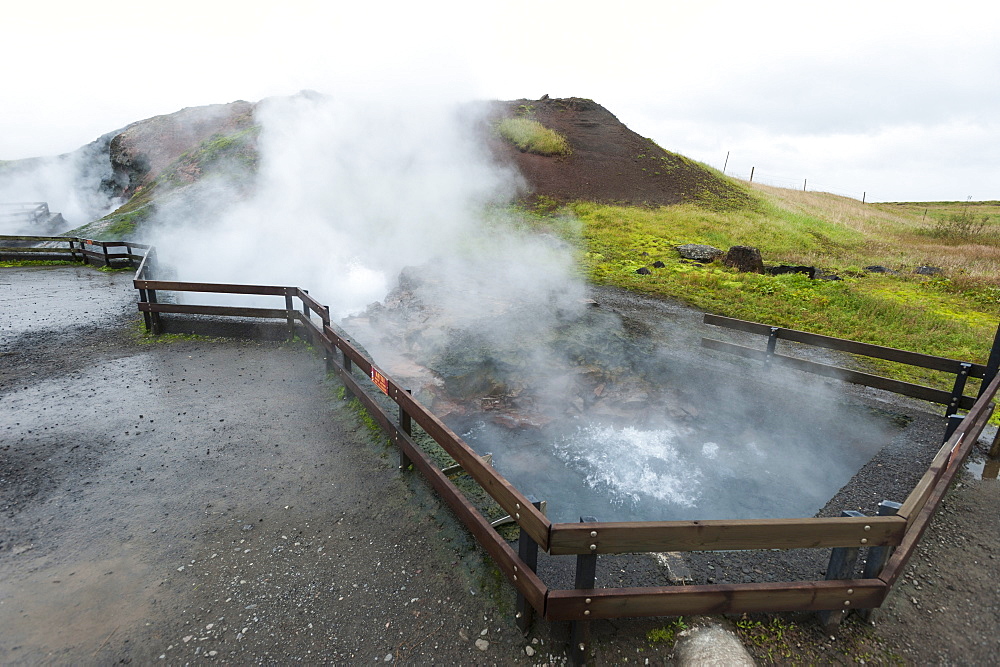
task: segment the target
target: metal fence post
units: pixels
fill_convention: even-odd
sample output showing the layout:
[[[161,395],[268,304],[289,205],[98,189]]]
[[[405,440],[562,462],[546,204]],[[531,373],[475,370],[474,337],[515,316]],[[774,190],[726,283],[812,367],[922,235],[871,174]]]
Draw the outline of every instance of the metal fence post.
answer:
[[[961,369],[956,377],[951,396],[945,415],[947,419],[946,430],[942,442],[946,442],[954,433],[962,422],[965,417],[957,414],[960,406],[966,384],[972,364],[964,362],[960,364]]]
[[[571,642],[570,653],[572,664],[581,665],[586,664],[590,652],[591,636],[590,620],[581,620],[579,621],[571,621]],[[577,555],[575,589],[580,590],[595,589],[596,577],[597,553]],[[589,523],[597,522],[597,518],[590,516],[580,517],[580,522]],[[589,610],[585,610],[584,614],[589,614]],[[596,551],[596,545],[591,549]]]
[[[518,544],[518,554],[521,561],[533,572],[537,570],[538,545],[522,526],[519,531]],[[534,609],[527,601],[523,594],[518,590],[516,594],[516,623],[523,634],[527,635],[530,631],[534,618]],[[536,509],[541,509],[542,503],[533,496],[528,494],[527,498]]]
[[[849,579],[853,576],[858,560],[860,546],[858,547],[837,547],[832,549],[825,580]],[[844,608],[817,612],[820,623],[828,634],[835,633],[849,608],[845,606]],[[864,517],[864,513],[848,510],[841,513],[841,517]]]
[[[868,549],[867,556],[863,572],[863,578],[868,579],[876,578],[893,552],[894,547],[888,546],[875,546]],[[878,505],[877,516],[895,516],[902,505],[897,502],[884,500]],[[876,621],[879,610],[878,608],[858,609],[858,614],[866,621]]]

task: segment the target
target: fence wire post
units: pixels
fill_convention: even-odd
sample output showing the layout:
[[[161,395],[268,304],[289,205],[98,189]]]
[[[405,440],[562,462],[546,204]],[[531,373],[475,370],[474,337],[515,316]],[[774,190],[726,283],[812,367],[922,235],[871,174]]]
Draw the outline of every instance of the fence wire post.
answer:
[[[591,629],[589,620],[576,620],[571,622],[571,644],[570,651],[571,661],[576,665],[585,665],[589,654],[591,639]],[[596,576],[597,553],[577,555],[575,589],[580,590],[590,590],[595,588]],[[591,516],[580,517],[580,523],[596,523],[597,519]],[[585,615],[589,613],[589,609],[584,611]]]
[[[405,410],[403,405],[398,405],[399,414],[397,419],[402,431],[412,437],[412,421],[410,416]],[[400,445],[398,453],[399,455],[399,470],[408,470],[412,465],[412,463],[405,453],[404,448]],[[403,390],[408,394],[412,394],[412,389]]]
[[[863,579],[872,579],[876,578],[894,551],[894,546],[876,546],[868,548],[863,574]],[[877,516],[895,516],[901,507],[901,503],[884,500],[878,505]],[[857,610],[861,618],[866,621],[874,622],[877,618],[880,610],[875,608]]]
[[[538,545],[522,526],[519,531],[518,544],[519,557],[526,567],[534,573],[537,569]],[[527,601],[523,593],[518,590],[516,594],[516,623],[523,634],[527,636],[531,629],[534,618],[534,609]],[[533,496],[528,494],[527,499],[537,509],[541,509],[542,503]]]
[[[848,579],[853,577],[859,555],[860,547],[837,547],[832,549],[825,579],[828,580]],[[835,633],[839,627],[841,622],[849,609],[844,608],[834,610],[818,611],[817,615],[820,623],[828,634]],[[841,512],[841,517],[865,517],[863,513],[851,510]]]

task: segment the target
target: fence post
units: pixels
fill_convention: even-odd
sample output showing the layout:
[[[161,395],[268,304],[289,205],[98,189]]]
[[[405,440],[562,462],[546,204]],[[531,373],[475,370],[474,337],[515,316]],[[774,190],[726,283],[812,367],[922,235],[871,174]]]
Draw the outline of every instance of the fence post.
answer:
[[[590,648],[591,638],[590,620],[581,621],[571,621],[571,642],[570,653],[572,664],[581,665],[586,663]],[[578,590],[595,589],[596,577],[597,553],[577,555],[575,582],[574,588]],[[590,523],[597,522],[597,518],[590,516],[580,517],[580,522]],[[585,610],[584,614],[589,616],[589,610]]]
[[[867,556],[863,572],[863,579],[876,579],[895,548],[891,546],[875,546],[868,549]],[[902,503],[884,500],[878,505],[877,516],[891,516],[896,515]],[[878,617],[879,608],[858,609],[858,614],[866,621],[874,622]]]
[[[71,257],[73,261],[77,261],[77,256],[76,252],[74,239],[70,238],[68,242],[69,244],[69,248],[71,252]]]
[[[537,569],[538,545],[530,535],[521,527],[519,532],[518,543],[519,558],[524,564],[528,568],[534,573]],[[515,617],[518,627],[525,636],[529,633],[534,619],[534,610],[519,589],[516,594],[516,612]],[[541,509],[541,502],[533,496],[528,494],[527,498],[536,509]]]
[[[996,376],[1000,367],[1000,327],[999,325],[995,337],[987,363],[987,367],[980,388],[979,393],[977,397],[982,396],[988,386]]]
[[[104,265],[106,267],[110,267],[110,260],[109,256],[106,242],[102,241],[100,243],[102,249]]]
[[[289,340],[293,339],[295,335],[294,318],[292,314],[293,310],[292,292],[294,288],[286,287],[285,290],[285,304],[286,318],[288,329],[288,336]]]
[[[342,365],[345,370],[348,374],[352,374],[352,363],[347,351],[342,349]],[[347,339],[343,339],[345,343],[351,342]]]
[[[970,363],[964,362],[960,364],[961,369],[957,375],[953,388],[949,404],[947,405],[945,416],[947,420],[946,429],[942,442],[946,442],[954,433],[962,422],[965,417],[957,414],[959,408],[971,367]]]
[[[158,335],[162,333],[162,327],[160,317],[160,313],[152,311],[149,313],[152,327],[152,332],[154,335]],[[146,291],[147,298],[147,302],[151,304],[157,304],[156,291],[148,288]]]
[[[148,334],[151,331],[152,325],[151,313],[147,311],[143,311],[143,315],[145,330]],[[140,288],[139,291],[139,304],[148,303],[148,299],[147,290]]]
[[[860,547],[837,547],[832,549],[825,580],[849,579],[853,576],[858,559]],[[846,607],[834,610],[820,611],[816,613],[820,623],[828,634],[835,633],[849,609]],[[851,510],[841,512],[841,517],[865,517],[863,513]]]
[[[412,436],[412,422],[411,418],[402,405],[398,405],[399,414],[398,421],[401,429],[408,435]],[[412,465],[412,463],[405,453],[404,449],[400,445],[399,452],[399,470],[408,470]],[[412,394],[412,390],[405,388],[406,394]]]

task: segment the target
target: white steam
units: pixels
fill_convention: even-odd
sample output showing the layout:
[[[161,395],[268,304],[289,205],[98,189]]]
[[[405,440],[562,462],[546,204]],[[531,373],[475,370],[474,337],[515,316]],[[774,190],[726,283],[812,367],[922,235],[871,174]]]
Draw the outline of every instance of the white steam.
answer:
[[[470,262],[482,261],[482,272],[496,271],[497,254],[525,254],[525,262],[543,261],[537,252],[511,248],[511,240],[483,217],[487,206],[508,201],[518,186],[517,175],[493,162],[482,139],[478,109],[403,99],[376,102],[304,93],[291,98],[273,98],[260,103],[255,115],[262,128],[259,140],[260,163],[253,195],[243,200],[217,185],[202,184],[199,204],[192,207],[190,195],[184,202],[161,206],[155,242],[161,261],[174,268],[183,280],[297,285],[309,289],[338,316],[357,311],[387,295],[404,266],[432,263],[467,272]],[[442,297],[463,298],[446,289]],[[523,284],[527,279],[512,275],[507,278]]]
[[[36,202],[46,202],[52,214],[61,213],[65,223],[57,229],[40,229],[37,224],[18,216],[0,215],[0,234],[46,234],[63,232],[104,216],[120,204],[118,200],[109,195],[105,184],[112,179],[111,165],[107,155],[106,137],[70,153],[55,157],[44,157],[8,162],[0,162],[0,204]]]

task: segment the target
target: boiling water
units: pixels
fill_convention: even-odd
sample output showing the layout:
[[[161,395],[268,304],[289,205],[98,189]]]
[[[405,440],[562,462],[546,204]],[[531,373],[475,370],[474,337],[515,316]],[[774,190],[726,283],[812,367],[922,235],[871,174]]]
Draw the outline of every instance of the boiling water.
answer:
[[[653,427],[615,425],[597,422],[518,433],[482,420],[466,425],[461,434],[477,451],[494,453],[494,466],[521,491],[547,501],[549,517],[555,521],[576,521],[582,516],[594,516],[602,521],[724,519],[799,517],[814,515],[886,441],[878,435],[891,429],[871,425],[873,416],[860,407],[852,409],[857,418],[852,424],[813,413],[809,429],[798,428],[784,419],[770,420],[771,432],[763,438],[759,429],[734,430],[720,423],[713,427],[672,425]]]

